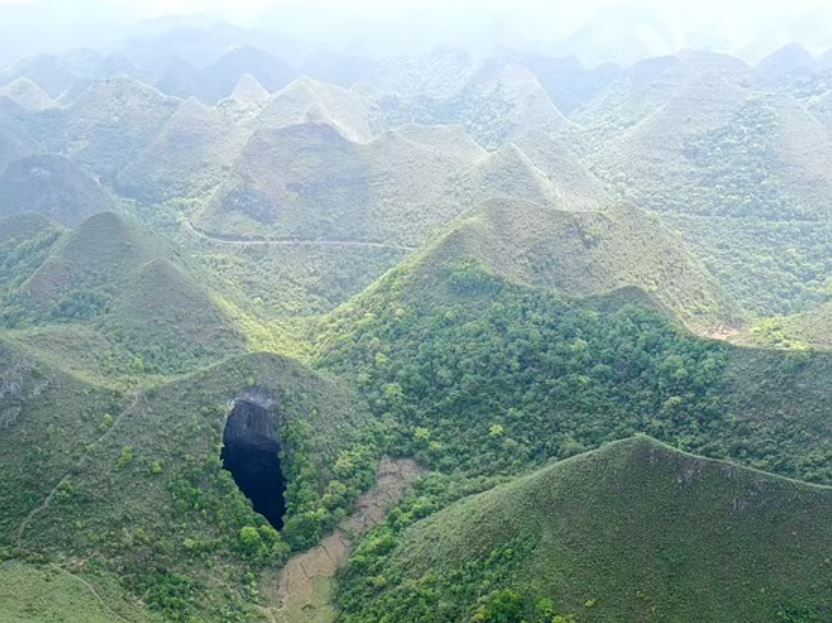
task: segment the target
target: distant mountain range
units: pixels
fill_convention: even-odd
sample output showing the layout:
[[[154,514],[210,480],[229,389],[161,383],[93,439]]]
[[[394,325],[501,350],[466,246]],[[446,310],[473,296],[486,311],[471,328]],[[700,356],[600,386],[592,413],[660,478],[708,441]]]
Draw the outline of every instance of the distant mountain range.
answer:
[[[104,52],[89,49],[26,58],[0,74],[0,608],[17,622],[284,622],[469,621],[477,623],[692,621],[830,621],[829,510],[832,479],[832,321],[832,63],[793,42],[752,63],[708,43],[686,50],[693,39],[657,18],[613,12],[558,45],[507,46],[486,58],[447,45],[419,55],[346,54],[227,25],[150,24],[145,34]],[[229,425],[234,439],[263,449],[281,477],[254,483],[285,515],[270,523],[231,475],[223,445]],[[627,62],[597,64],[612,53]]]

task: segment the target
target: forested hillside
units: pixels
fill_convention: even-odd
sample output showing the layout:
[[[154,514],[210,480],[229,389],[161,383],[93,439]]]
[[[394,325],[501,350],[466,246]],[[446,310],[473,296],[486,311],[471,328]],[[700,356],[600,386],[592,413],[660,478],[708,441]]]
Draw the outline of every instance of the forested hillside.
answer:
[[[812,623],[832,620],[829,540],[832,475],[832,228],[832,57],[806,44],[774,45],[766,36],[738,51],[634,13],[608,11],[561,41],[492,46],[446,45],[401,55],[273,35],[269,30],[177,20],[149,23],[108,46],[33,55],[0,70],[0,620],[12,623],[339,623],[400,622],[523,623],[679,622]]]

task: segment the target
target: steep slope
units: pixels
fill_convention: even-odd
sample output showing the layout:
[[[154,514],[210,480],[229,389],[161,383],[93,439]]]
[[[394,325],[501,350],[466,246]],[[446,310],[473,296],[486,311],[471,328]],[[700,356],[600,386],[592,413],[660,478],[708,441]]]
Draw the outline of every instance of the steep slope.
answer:
[[[251,75],[267,89],[273,92],[281,89],[297,76],[297,72],[292,67],[275,56],[263,50],[249,46],[242,46],[229,51],[214,62],[201,69],[201,91],[198,95],[206,103],[213,104],[230,94],[241,77],[246,74]]]
[[[66,152],[68,156],[89,167],[104,178],[111,178],[120,170],[135,159],[154,139],[159,130],[173,113],[178,105],[178,101],[164,96],[154,88],[129,78],[119,77],[92,82],[65,110]]]
[[[573,56],[554,58],[545,54],[517,51],[510,54],[515,61],[529,68],[536,76],[557,108],[567,115],[591,99],[609,84],[623,74],[624,70],[619,66],[609,63],[589,69],[583,66],[579,60]]]
[[[330,125],[348,139],[358,142],[365,142],[371,139],[373,132],[370,126],[370,113],[367,103],[354,91],[305,77],[301,77],[279,91],[273,94],[253,123],[255,129],[270,130],[303,123],[321,123]]]
[[[179,258],[177,250],[167,242],[149,237],[147,232],[128,219],[106,212],[92,217],[42,251],[23,248],[30,254],[32,267],[23,280],[10,277],[7,297],[6,324],[16,327],[13,335],[19,342],[59,368],[98,382],[107,384],[134,383],[142,376],[178,374],[248,351],[245,335],[204,284],[196,280]],[[46,232],[37,236],[28,248],[45,238],[43,245],[51,241]]]
[[[701,263],[697,261],[679,238],[661,226],[657,220],[634,208],[621,207],[605,212],[570,212],[528,202],[501,199],[488,201],[479,209],[462,217],[451,231],[437,243],[425,260],[429,266],[473,260],[491,272],[517,282],[554,289],[571,296],[586,296],[629,286],[636,286],[650,293],[681,320],[701,330],[730,322],[737,310]]]
[[[706,99],[710,91],[718,96],[714,102],[709,102],[716,120],[721,120],[725,106],[730,106],[737,89],[746,90],[752,80],[752,68],[732,56],[705,52],[688,52],[644,60],[629,68],[624,75],[610,84],[595,97],[574,112],[570,118],[585,130],[587,136],[583,137],[590,151],[603,151],[608,142],[623,139],[622,134],[637,129],[640,123],[658,112],[672,100],[678,99],[677,109],[684,105],[685,99],[679,95],[688,90],[693,98],[692,103]],[[708,116],[710,109],[691,105],[690,111],[700,122],[711,123]],[[728,89],[723,95],[713,84],[715,80],[719,85],[723,81],[728,84]],[[674,136],[668,135],[668,140],[676,140]]]
[[[158,90],[167,95],[178,97],[184,99],[197,96],[203,93],[202,77],[198,69],[180,57],[175,56],[165,60],[164,65],[160,67],[154,67],[149,72],[152,77],[152,83]]]
[[[563,456],[641,431],[680,447],[815,482],[832,483],[831,400],[824,380],[832,365],[829,354],[769,352],[732,347],[723,342],[699,338],[684,330],[677,319],[712,328],[733,304],[709,309],[702,303],[726,301],[724,295],[673,234],[661,240],[641,214],[545,212],[543,224],[522,213],[523,204],[508,203],[492,217],[463,218],[451,232],[385,276],[364,293],[324,318],[317,328],[314,353],[318,364],[351,380],[365,393],[376,416],[392,422],[391,444],[401,452],[410,451],[439,469],[477,475],[511,472],[551,456]]]
[[[756,65],[755,70],[758,81],[765,86],[776,88],[782,88],[787,87],[801,79],[806,79],[817,66],[816,61],[803,46],[796,42],[792,42],[772,53],[763,59]]]
[[[249,126],[250,122],[260,113],[269,100],[270,94],[251,74],[245,74],[240,79],[229,96],[219,101],[216,107],[231,123],[245,127]]]
[[[194,98],[189,98],[181,103],[155,135],[155,139],[118,174],[117,186],[125,195],[148,201],[160,202],[176,197],[190,197],[199,196],[216,186],[242,150],[246,136],[243,131],[232,123],[216,108],[209,108]]]
[[[35,141],[26,131],[25,119],[27,115],[25,110],[19,105],[7,97],[0,97],[0,173],[9,163],[35,152]]]
[[[709,269],[729,295],[754,318],[764,318],[774,315],[787,315],[809,311],[828,300],[825,285],[832,263],[827,250],[832,228],[827,222],[814,220],[774,221],[763,218],[745,218],[662,215],[662,221],[682,234],[690,248]]]
[[[512,142],[480,159],[464,177],[459,187],[452,190],[468,197],[466,202],[469,206],[494,196],[503,196],[518,197],[544,204],[556,202],[559,198],[559,190],[555,185],[541,170],[537,168],[524,152]]]
[[[230,355],[245,352],[243,334],[220,309],[204,286],[199,284],[182,270],[166,259],[155,259],[141,267],[136,277],[132,279],[129,288],[115,300],[110,314],[102,320],[101,329],[115,335],[119,343],[145,367],[165,372],[181,370],[186,365],[196,367],[201,363],[206,364]]]
[[[51,488],[69,471],[81,455],[83,446],[99,435],[98,427],[104,415],[118,408],[121,397],[114,392],[91,386],[38,361],[4,334],[0,334],[0,406],[0,421],[3,477],[0,481],[0,498],[4,509],[0,522],[5,546],[13,545],[16,529],[49,493]],[[62,416],[71,413],[72,417]]]
[[[15,416],[4,421],[0,460],[4,476],[0,486],[4,507],[1,547],[29,553],[32,560],[51,561],[84,577],[106,604],[125,616],[113,589],[128,593],[134,603],[141,601],[159,620],[221,620],[231,611],[241,619],[256,618],[259,600],[247,588],[283,563],[291,549],[302,549],[317,541],[374,478],[376,457],[360,446],[371,427],[365,407],[351,392],[291,361],[269,355],[245,357],[133,396],[116,397],[63,376],[39,362],[33,374],[12,357],[13,370],[3,369],[21,395],[2,402],[4,411],[21,404]],[[240,403],[260,419],[261,429],[277,440],[285,485],[286,522],[280,535],[254,510],[220,462],[225,425]],[[11,603],[27,597],[21,592]],[[338,492],[322,501],[327,491]]]
[[[458,214],[460,207],[442,201],[445,189],[455,175],[461,175],[480,153],[475,147],[443,149],[437,146],[437,136],[445,143],[454,141],[453,135],[426,129],[424,140],[414,139],[415,128],[409,128],[404,135],[392,130],[365,144],[351,141],[331,126],[320,123],[307,123],[280,129],[257,131],[248,143],[229,180],[221,186],[194,223],[202,229],[215,234],[289,239],[367,242],[406,246],[421,243],[433,226],[447,222]]]
[[[480,620],[485,621],[551,620],[553,613],[589,622],[653,619],[725,621],[822,620],[830,615],[826,594],[832,578],[827,562],[830,527],[821,518],[832,509],[832,491],[683,453],[645,437],[636,437],[575,457],[464,500],[401,533],[397,548],[373,549],[373,540],[358,553],[342,599],[346,608],[340,620],[353,622],[377,620],[383,614],[388,621]],[[371,575],[380,573],[389,580],[371,594]]]
[[[26,212],[35,212],[68,226],[73,227],[92,215],[113,209],[114,205],[110,195],[87,173],[72,161],[57,155],[40,155],[27,157],[10,163],[0,175],[0,217]]]
[[[4,605],[4,616],[8,621],[16,623],[36,623],[59,620],[69,623],[120,623],[125,620],[119,612],[123,612],[132,622],[143,623],[158,620],[143,608],[139,604],[131,603],[122,597],[117,589],[108,594],[114,605],[103,602],[93,588],[87,585],[87,580],[69,571],[46,565],[40,566],[12,560],[0,567],[0,598]],[[99,574],[100,579],[104,584],[104,578]]]
[[[82,68],[76,67],[71,54],[63,55],[52,55],[47,54],[38,56],[22,59],[4,71],[0,77],[0,83],[8,83],[20,78],[27,78],[44,90],[50,97],[57,98],[83,76],[84,72]]]
[[[12,304],[18,297],[18,289],[38,268],[47,258],[51,250],[63,233],[61,228],[41,215],[29,213],[0,219],[0,310],[0,322],[4,325],[13,325],[29,313],[24,306]]]
[[[781,220],[792,218],[824,218],[826,199],[832,191],[828,171],[832,157],[832,142],[826,128],[788,93],[759,91],[746,67],[734,59],[699,54],[681,59],[641,84],[632,75],[580,111],[573,119],[588,128],[583,137],[590,170],[607,182],[620,195],[656,211],[716,216],[753,217]]]
[[[62,239],[47,259],[21,288],[24,296],[36,306],[61,308],[61,300],[92,296],[96,293],[102,297],[102,307],[120,292],[126,290],[142,265],[157,257],[171,253],[164,243],[149,238],[133,221],[111,212],[105,212],[91,217]]]
[[[556,108],[535,76],[526,68],[513,63],[493,59],[484,62],[454,91],[440,97],[420,95],[408,96],[385,95],[376,97],[379,120],[389,127],[411,122],[426,124],[462,124],[475,141],[489,149],[494,149],[528,131],[547,135],[560,136],[568,132],[570,124]]]
[[[269,95],[269,91],[251,74],[247,73],[240,77],[229,97],[236,100],[241,103],[246,103],[255,104],[265,102]]]

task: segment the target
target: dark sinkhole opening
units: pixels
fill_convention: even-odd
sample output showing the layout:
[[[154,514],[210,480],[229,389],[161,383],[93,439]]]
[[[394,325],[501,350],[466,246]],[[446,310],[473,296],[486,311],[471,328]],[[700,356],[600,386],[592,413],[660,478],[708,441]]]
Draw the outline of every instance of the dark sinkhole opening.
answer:
[[[236,401],[227,420],[223,436],[223,448],[221,456],[224,468],[230,471],[237,485],[252,503],[254,510],[264,516],[272,526],[279,530],[283,527],[283,517],[285,510],[285,493],[286,487],[279,459],[280,448],[276,433],[277,425],[273,411],[251,400],[240,399]]]

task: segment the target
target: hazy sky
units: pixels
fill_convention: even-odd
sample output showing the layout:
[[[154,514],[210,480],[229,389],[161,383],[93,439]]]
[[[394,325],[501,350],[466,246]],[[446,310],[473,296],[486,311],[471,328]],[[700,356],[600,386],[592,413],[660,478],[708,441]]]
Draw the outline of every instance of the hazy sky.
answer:
[[[2,60],[44,49],[105,45],[135,31],[137,21],[175,14],[205,14],[244,25],[279,29],[298,36],[343,45],[369,41],[380,46],[470,42],[509,43],[521,40],[560,38],[578,29],[601,11],[614,12],[615,16],[607,22],[626,24],[632,16],[646,17],[684,43],[684,32],[696,31],[741,48],[763,38],[773,43],[800,40],[812,49],[832,48],[832,39],[826,40],[832,31],[832,0],[701,0],[694,2],[674,0],[582,0],[574,2],[554,0],[0,0],[0,53]]]

